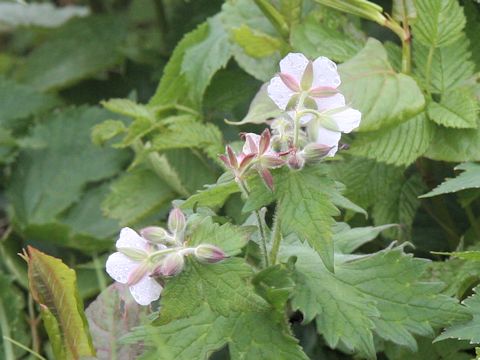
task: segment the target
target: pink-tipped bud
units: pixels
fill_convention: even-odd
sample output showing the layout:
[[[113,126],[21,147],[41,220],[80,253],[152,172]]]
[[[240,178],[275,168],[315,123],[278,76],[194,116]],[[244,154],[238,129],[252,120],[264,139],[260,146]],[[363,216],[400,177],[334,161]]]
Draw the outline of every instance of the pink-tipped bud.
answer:
[[[176,275],[182,271],[185,263],[184,258],[179,252],[175,252],[170,254],[165,257],[159,270],[160,275],[167,276],[172,276]]]
[[[207,244],[201,244],[195,248],[194,253],[197,259],[204,262],[213,263],[223,260],[227,257],[225,253],[218,247],[213,245]]]
[[[299,153],[293,152],[292,152],[289,157],[287,161],[288,166],[292,169],[293,169],[297,170],[302,169],[305,164],[305,160],[304,159]]]
[[[311,88],[313,81],[313,65],[312,61],[309,61],[306,67],[301,80],[301,88],[306,91],[307,91]]]
[[[185,230],[186,224],[186,219],[184,214],[179,208],[175,208],[171,210],[171,211],[168,218],[168,227],[171,232],[175,234],[177,234],[181,233]]]
[[[236,169],[238,168],[238,165],[237,158],[232,148],[228,145],[226,147],[226,153],[228,157],[228,161],[230,165],[231,168]]]
[[[300,86],[293,76],[289,75],[291,74],[283,73],[279,73],[279,76],[283,83],[291,90],[295,92],[299,92],[301,90],[300,87]]]
[[[285,160],[280,157],[281,156],[275,155],[265,155],[261,157],[261,165],[267,168],[277,168],[282,166],[285,164]]]
[[[259,151],[258,149],[259,155],[265,154],[264,153],[269,149],[270,145],[271,135],[269,129],[267,128],[262,132],[259,143]]]
[[[160,227],[155,226],[151,226],[149,227],[143,228],[140,232],[141,236],[146,240],[153,243],[160,244],[170,243],[174,241],[173,237],[164,229]]]
[[[259,173],[267,187],[272,191],[274,191],[274,182],[273,177],[271,173],[268,169],[264,168],[260,170]]]
[[[327,156],[332,148],[328,146],[320,144],[314,143],[309,143],[311,144],[307,144],[300,154],[304,158],[306,163],[315,163],[320,161]]]

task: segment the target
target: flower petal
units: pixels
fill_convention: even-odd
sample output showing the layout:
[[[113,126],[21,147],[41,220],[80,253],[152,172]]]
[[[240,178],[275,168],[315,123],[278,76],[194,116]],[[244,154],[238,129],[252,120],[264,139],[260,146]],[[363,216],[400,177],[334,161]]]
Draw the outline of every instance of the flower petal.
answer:
[[[325,128],[321,126],[318,126],[317,133],[317,138],[316,143],[327,146],[332,148],[328,153],[326,156],[329,157],[333,157],[337,151],[338,149],[338,141],[339,143],[341,137],[341,133],[337,131],[333,131]]]
[[[314,71],[312,88],[316,88],[322,86],[337,88],[341,83],[340,77],[338,73],[336,64],[328,58],[324,57],[318,57],[313,63],[313,71]]]
[[[304,73],[309,61],[302,53],[288,53],[280,62],[280,68],[281,72],[287,74],[291,76],[295,79],[298,84],[300,84]]]
[[[159,298],[163,288],[155,279],[149,276],[146,276],[134,285],[130,286],[129,289],[132,295],[137,303],[144,306],[148,305],[153,301],[157,300]]]
[[[335,112],[331,115],[330,115],[332,119],[336,124],[340,132],[349,133],[360,125],[361,119],[361,112],[357,110],[350,108],[345,108],[344,110],[339,112]]]
[[[286,86],[279,76],[274,76],[271,80],[267,88],[268,95],[273,101],[280,109],[285,110],[291,98],[295,93],[290,89]]]
[[[329,97],[319,98],[314,98],[315,102],[317,105],[319,111],[331,110],[332,109],[343,107],[345,106],[345,99],[343,95],[339,93]]]
[[[261,138],[261,136],[257,134],[253,133],[244,133],[244,137],[245,141],[242,151],[242,153],[246,155],[253,154],[257,154]]]
[[[131,259],[125,255],[119,252],[115,252],[108,257],[106,264],[106,270],[109,275],[116,281],[125,285],[128,281],[130,274],[138,267],[139,263]]]
[[[137,232],[130,228],[126,227],[121,230],[119,238],[116,243],[116,248],[135,248],[141,250],[147,250],[149,246],[147,241],[140,236]]]

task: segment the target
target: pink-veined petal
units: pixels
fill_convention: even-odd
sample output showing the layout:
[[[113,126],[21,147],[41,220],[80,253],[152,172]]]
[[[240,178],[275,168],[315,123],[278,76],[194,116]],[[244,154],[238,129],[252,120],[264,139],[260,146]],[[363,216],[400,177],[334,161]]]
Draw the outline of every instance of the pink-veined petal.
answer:
[[[139,265],[139,263],[131,259],[125,255],[119,252],[115,252],[108,257],[106,264],[106,270],[109,275],[116,281],[123,284],[127,283],[130,275]]]
[[[316,88],[322,86],[337,88],[341,83],[340,77],[338,73],[336,64],[328,58],[324,57],[318,57],[313,63],[313,73],[314,71],[312,88]]]
[[[280,109],[285,110],[291,98],[295,93],[290,89],[286,86],[279,76],[274,76],[271,80],[267,88],[268,95],[273,101]]]
[[[141,250],[148,250],[148,242],[140,236],[137,232],[130,228],[126,227],[121,230],[118,241],[116,243],[116,248],[133,248]]]
[[[319,126],[317,132],[317,137],[316,142],[319,144],[327,146],[327,147],[331,147],[331,149],[326,156],[330,157],[334,156],[338,149],[338,141],[339,143],[341,137],[341,133],[337,131],[333,131],[325,128],[321,126]]]
[[[244,137],[245,141],[242,151],[242,153],[246,155],[259,153],[258,152],[258,150],[261,137],[260,135],[253,133],[244,133]]]
[[[336,124],[340,132],[348,133],[355,129],[360,125],[361,119],[361,112],[357,110],[351,108],[347,108],[342,111],[338,112],[334,112],[331,116],[332,119]]]
[[[309,61],[303,54],[299,53],[288,53],[280,62],[280,68],[281,72],[292,76],[297,83],[300,84],[304,73]]]
[[[331,110],[332,109],[339,108],[345,106],[345,99],[343,95],[339,93],[329,97],[321,98],[314,98],[315,101],[317,105],[319,111]]]
[[[147,275],[134,285],[130,286],[129,289],[132,295],[137,303],[144,306],[148,305],[153,301],[159,299],[161,293],[163,288],[155,279]]]

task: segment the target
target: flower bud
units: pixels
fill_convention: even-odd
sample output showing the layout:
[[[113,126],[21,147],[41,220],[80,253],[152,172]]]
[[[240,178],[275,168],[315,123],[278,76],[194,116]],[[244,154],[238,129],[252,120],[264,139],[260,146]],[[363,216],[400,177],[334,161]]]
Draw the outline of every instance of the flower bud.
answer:
[[[164,229],[160,227],[152,226],[144,228],[140,232],[141,236],[146,240],[151,242],[154,243],[160,244],[165,243],[171,243],[173,240],[172,236]]]
[[[201,244],[195,248],[194,254],[198,260],[203,261],[203,262],[214,263],[222,260],[226,258],[227,257],[225,253],[220,248],[213,245],[207,244]]]
[[[297,170],[302,169],[305,163],[305,159],[299,154],[301,153],[292,152],[288,158],[287,163],[290,168],[293,169]]]
[[[314,163],[318,162],[328,155],[328,154],[332,148],[326,145],[319,144],[315,143],[309,143],[311,144],[307,144],[300,154],[302,156],[306,163]]]
[[[170,213],[168,219],[168,227],[171,232],[175,234],[181,233],[185,230],[186,224],[186,220],[185,216],[182,211],[178,208],[174,208]]]
[[[160,274],[164,276],[173,276],[181,272],[183,269],[185,263],[183,255],[178,252],[175,252],[170,254],[165,257],[159,270]]]

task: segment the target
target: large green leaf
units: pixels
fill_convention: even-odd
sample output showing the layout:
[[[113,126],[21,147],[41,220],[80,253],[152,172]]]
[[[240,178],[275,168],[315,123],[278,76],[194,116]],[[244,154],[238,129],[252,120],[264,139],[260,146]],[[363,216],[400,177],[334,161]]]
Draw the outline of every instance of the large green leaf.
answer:
[[[293,294],[292,307],[303,312],[305,321],[316,319],[317,329],[324,337],[329,346],[355,350],[365,357],[371,359],[375,358],[374,335],[395,343],[415,350],[417,345],[413,334],[433,336],[433,329],[467,317],[455,300],[439,294],[443,284],[422,282],[420,276],[427,268],[427,261],[406,255],[401,248],[389,249],[365,256],[360,256],[355,260],[337,262],[335,274],[330,272],[323,266],[318,255],[307,246],[291,238],[281,248],[281,258],[285,261],[291,256],[297,256],[294,277],[296,284]]]
[[[356,39],[348,34],[343,30],[346,26],[342,27],[338,25],[339,21],[327,21],[330,19],[319,19],[314,16],[310,16],[292,29],[290,42],[294,50],[301,52],[312,59],[314,59],[320,56],[325,56],[337,62],[343,62],[350,59],[362,49],[363,45],[361,41]],[[339,13],[334,13],[335,16],[340,17]]]
[[[354,154],[390,164],[401,166],[405,166],[409,165],[426,152],[434,138],[436,143],[437,141],[435,125],[428,120],[424,112],[393,128],[365,133],[358,136],[353,143],[351,150]]]
[[[138,340],[144,340],[152,349],[142,359],[170,360],[195,359],[206,359],[215,351],[228,344],[231,360],[250,359],[277,359],[294,360],[307,358],[291,334],[283,314],[276,311],[262,298],[256,294],[250,280],[253,274],[251,269],[243,260],[236,258],[219,263],[203,265],[195,261],[189,261],[185,270],[178,276],[168,282],[163,292],[160,305],[162,310],[155,326],[148,326],[138,335]]]
[[[388,61],[387,52],[381,43],[377,40],[370,38],[363,50],[350,60],[339,66],[342,83],[340,89],[351,106],[362,112],[362,121],[358,131],[372,131],[401,124],[422,110],[425,105],[424,97],[414,79],[404,74],[397,74]]]
[[[51,116],[32,130],[31,137],[41,147],[25,149],[20,153],[19,160],[14,167],[7,191],[13,209],[14,221],[22,229],[32,226],[55,222],[59,215],[80,199],[82,192],[89,183],[97,182],[110,177],[117,173],[122,167],[127,159],[127,153],[118,150],[97,147],[90,143],[90,128],[95,124],[103,120],[108,116],[108,112],[97,108],[89,108],[83,107],[69,109]]]
[[[128,345],[121,342],[121,338],[128,333],[135,327],[140,325],[141,320],[146,321],[148,308],[139,306],[128,292],[127,287],[121,284],[116,283],[111,285],[100,294],[88,307],[85,312],[93,339],[93,344],[96,350],[96,359],[101,360],[109,360],[113,359],[122,360],[134,360],[138,358],[143,351],[143,347],[139,344]]]
[[[102,203],[102,210],[108,217],[119,220],[120,224],[124,226],[136,224],[157,212],[163,207],[168,205],[170,201],[175,198],[175,192],[152,171],[148,169],[136,168],[115,180],[111,185],[111,191]]]
[[[16,126],[18,122],[18,120],[32,115],[37,115],[55,106],[59,101],[52,95],[40,93],[28,86],[22,85],[0,76],[0,124],[4,127],[10,128]]]
[[[83,309],[83,304],[78,294],[75,272],[69,268],[60,260],[45,254],[29,246],[28,251],[29,284],[31,293],[36,302],[40,304],[40,308],[45,327],[49,336],[56,359],[63,360],[78,359],[84,356],[94,356],[95,352],[93,348],[86,318]]]
[[[461,32],[465,24],[465,19],[462,8],[457,0],[416,0],[415,4],[418,16],[413,26],[413,32],[415,40],[423,44],[433,48],[448,45],[454,42],[461,36]]]
[[[229,196],[240,191],[238,184],[232,180],[225,182],[218,182],[215,184],[210,185],[206,185],[206,189],[202,190],[195,194],[191,196],[181,204],[181,207],[185,209],[192,208],[195,206],[204,207],[217,208],[223,206]]]
[[[428,107],[428,115],[431,120],[438,124],[446,127],[459,128],[477,128],[478,108],[478,102],[469,89],[461,88],[444,94],[440,102],[431,101]]]
[[[40,90],[52,90],[66,87],[118,63],[121,57],[118,49],[126,34],[126,29],[124,21],[120,16],[92,16],[80,19],[75,19],[58,28],[52,36],[43,44],[34,50],[27,58],[19,73],[19,78],[24,82]]]
[[[453,338],[461,340],[469,340],[471,344],[476,344],[480,343],[480,297],[478,294],[480,288],[476,287],[474,290],[475,294],[470,297],[466,299],[462,302],[472,317],[470,321],[463,323],[457,324],[448,328],[438,337],[437,337],[436,341],[445,340],[443,339]]]
[[[242,47],[246,54],[254,58],[260,58],[272,55],[276,52],[281,50],[284,45],[281,39],[269,35],[252,29],[246,25],[242,25],[242,26],[233,30],[233,40]]]
[[[8,360],[20,359],[24,353],[24,350],[17,347],[7,339],[3,338],[6,337],[24,344],[29,341],[26,330],[27,323],[24,319],[23,312],[25,304],[22,294],[18,290],[12,283],[13,279],[0,272],[0,334],[1,338],[0,343],[0,358]]]
[[[463,170],[463,172],[454,178],[448,178],[434,189],[428,193],[421,196],[422,198],[435,196],[448,193],[452,193],[460,191],[467,189],[476,188],[480,188],[480,165],[475,163],[465,163],[455,167],[455,170]]]
[[[208,34],[201,42],[189,47],[185,52],[182,62],[181,71],[185,76],[188,84],[192,92],[196,98],[201,99],[214,74],[220,69],[225,67],[232,54],[228,37],[228,34],[220,20],[220,16],[216,16],[207,20],[208,28]]]

